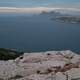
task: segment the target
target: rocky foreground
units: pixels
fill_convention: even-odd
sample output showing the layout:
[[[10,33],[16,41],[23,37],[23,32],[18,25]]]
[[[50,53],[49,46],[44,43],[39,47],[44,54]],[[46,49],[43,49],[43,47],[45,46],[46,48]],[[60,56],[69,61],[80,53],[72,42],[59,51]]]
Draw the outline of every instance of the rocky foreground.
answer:
[[[68,51],[49,51],[45,52],[33,53],[25,53],[21,56],[15,59],[16,60],[0,61],[0,80],[80,80],[80,55],[77,54],[71,51],[67,50]]]

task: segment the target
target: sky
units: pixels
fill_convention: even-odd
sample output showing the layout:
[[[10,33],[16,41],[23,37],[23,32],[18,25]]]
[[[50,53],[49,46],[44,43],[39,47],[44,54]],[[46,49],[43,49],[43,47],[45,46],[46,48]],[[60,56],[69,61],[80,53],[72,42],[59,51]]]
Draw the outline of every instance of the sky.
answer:
[[[0,7],[64,7],[62,6],[67,7],[73,7],[80,8],[80,0],[0,0]]]
[[[47,11],[55,9],[59,9],[63,12],[65,9],[67,11],[66,9],[68,9],[68,11],[75,11],[79,11],[80,13],[80,0],[0,0],[0,12],[41,12],[42,10],[46,10]],[[62,8],[63,10],[61,10]]]

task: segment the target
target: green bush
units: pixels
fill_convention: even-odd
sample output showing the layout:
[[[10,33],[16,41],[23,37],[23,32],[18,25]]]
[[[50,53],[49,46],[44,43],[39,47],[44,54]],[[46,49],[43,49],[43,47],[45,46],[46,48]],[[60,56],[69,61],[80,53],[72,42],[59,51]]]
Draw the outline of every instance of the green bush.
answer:
[[[23,52],[19,52],[14,50],[8,49],[0,48],[0,60],[5,60],[14,59],[18,57],[23,54]]]

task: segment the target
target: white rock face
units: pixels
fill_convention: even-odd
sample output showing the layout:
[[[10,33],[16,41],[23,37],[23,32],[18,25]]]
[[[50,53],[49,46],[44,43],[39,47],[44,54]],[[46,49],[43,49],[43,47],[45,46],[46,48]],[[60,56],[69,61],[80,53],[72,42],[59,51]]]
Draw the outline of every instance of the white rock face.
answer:
[[[0,61],[0,80],[67,80],[76,79],[76,80],[80,79],[80,55],[77,54],[72,52],[73,51],[66,50],[68,51],[51,51],[41,52],[37,53],[39,52],[33,53],[24,53],[24,55],[19,57],[18,58],[14,60],[4,61]]]
[[[60,72],[59,71],[56,75],[56,80],[66,80],[66,76]]]
[[[4,78],[5,80],[11,77],[16,75],[17,74],[16,69],[18,69],[18,67],[13,63],[11,63],[7,61],[3,62],[5,61],[0,61],[0,78]]]

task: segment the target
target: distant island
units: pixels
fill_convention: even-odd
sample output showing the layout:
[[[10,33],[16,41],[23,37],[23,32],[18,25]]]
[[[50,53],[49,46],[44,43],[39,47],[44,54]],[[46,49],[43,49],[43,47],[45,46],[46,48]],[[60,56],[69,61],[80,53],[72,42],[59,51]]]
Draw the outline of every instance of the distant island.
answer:
[[[57,21],[67,23],[71,23],[75,24],[76,23],[80,23],[80,17],[72,16],[64,16],[60,17],[52,18],[52,20],[56,20]]]
[[[49,11],[51,12],[43,11],[42,12],[40,15],[45,15],[46,17],[46,15],[50,17],[50,19],[56,21],[66,23],[72,23],[74,24],[77,23],[75,24],[80,23],[80,16],[73,15],[67,14],[63,14],[59,12],[55,11]]]

